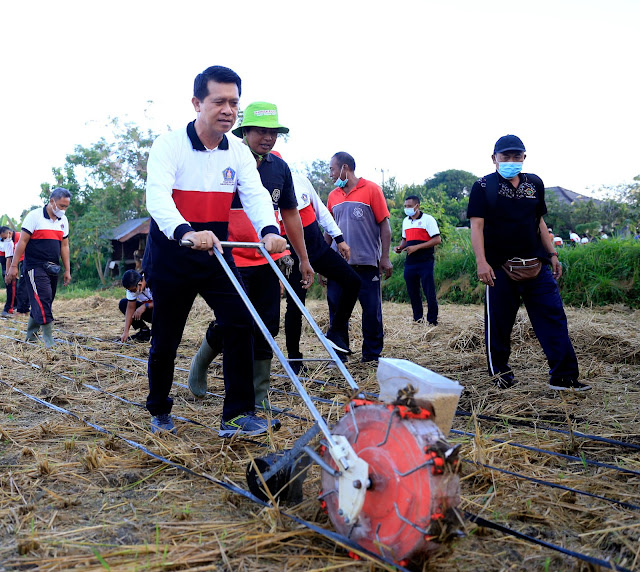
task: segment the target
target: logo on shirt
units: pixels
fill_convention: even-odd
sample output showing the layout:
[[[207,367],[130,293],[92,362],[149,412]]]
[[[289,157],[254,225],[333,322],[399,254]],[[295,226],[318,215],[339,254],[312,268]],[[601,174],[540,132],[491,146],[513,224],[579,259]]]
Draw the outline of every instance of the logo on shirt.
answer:
[[[225,185],[232,185],[234,184],[235,176],[235,171],[230,167],[225,168],[222,173],[223,175],[223,179],[222,184]]]
[[[281,190],[276,188],[276,189],[273,190],[272,195],[272,200],[274,204],[278,203],[279,199],[281,196]]]
[[[304,203],[308,202],[308,200],[309,198],[307,193],[303,193],[301,196],[302,200]]]
[[[64,224],[63,224],[59,225],[62,227],[60,228],[64,230],[65,226]]]
[[[363,218],[364,216],[364,212],[362,208],[357,206],[353,208],[353,216],[356,218]]]

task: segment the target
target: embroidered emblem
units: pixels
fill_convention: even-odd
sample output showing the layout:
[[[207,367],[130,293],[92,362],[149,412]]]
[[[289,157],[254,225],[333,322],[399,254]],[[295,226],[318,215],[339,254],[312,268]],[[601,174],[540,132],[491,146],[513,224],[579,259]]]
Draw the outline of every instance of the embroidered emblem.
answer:
[[[354,207],[353,212],[353,216],[356,218],[363,218],[364,216],[364,212],[362,208],[360,207]]]
[[[63,224],[61,224],[61,229],[64,229],[65,227],[65,225]]]
[[[303,203],[307,204],[306,203],[308,202],[309,198],[307,193],[303,193],[301,196]]]
[[[276,188],[276,189],[273,190],[272,195],[272,200],[274,204],[277,204],[281,195],[281,190]]]
[[[255,110],[254,112],[254,116],[258,117],[265,116],[274,116],[278,113],[277,112],[276,110],[269,109],[265,110]]]
[[[225,168],[222,173],[223,175],[223,179],[222,184],[225,185],[232,185],[234,184],[235,176],[235,171],[230,167]]]

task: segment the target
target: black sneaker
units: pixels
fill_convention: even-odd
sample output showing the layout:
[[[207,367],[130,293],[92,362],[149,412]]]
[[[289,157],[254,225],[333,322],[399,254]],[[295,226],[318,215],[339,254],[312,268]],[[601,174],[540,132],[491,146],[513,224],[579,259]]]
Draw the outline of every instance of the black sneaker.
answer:
[[[590,385],[579,382],[576,378],[562,378],[560,379],[550,380],[549,384],[549,388],[553,390],[562,391],[566,391],[570,390],[577,391],[585,391],[593,389]]]
[[[513,374],[504,373],[497,376],[494,380],[494,382],[497,388],[502,390],[511,388],[519,382],[514,378]]]
[[[151,330],[147,328],[145,329],[140,329],[137,333],[130,336],[130,339],[137,342],[149,342],[151,338]]]
[[[437,319],[436,321],[431,321],[427,323],[431,326],[438,326],[438,324]]]
[[[336,333],[329,330],[325,336],[325,337],[329,344],[335,351],[349,355],[353,353],[352,352],[343,338],[343,337]]]
[[[178,433],[176,430],[170,414],[160,414],[152,417],[151,424],[151,432],[155,434],[164,431],[174,434]]]
[[[379,356],[363,356],[361,359],[361,363],[368,363],[377,364],[379,361]]]
[[[269,425],[275,431],[281,427],[280,421],[276,419],[269,420],[257,416],[254,411],[249,413],[239,415],[226,421],[222,419],[219,432],[219,437],[232,437],[237,434],[243,436],[257,436],[268,432]]]

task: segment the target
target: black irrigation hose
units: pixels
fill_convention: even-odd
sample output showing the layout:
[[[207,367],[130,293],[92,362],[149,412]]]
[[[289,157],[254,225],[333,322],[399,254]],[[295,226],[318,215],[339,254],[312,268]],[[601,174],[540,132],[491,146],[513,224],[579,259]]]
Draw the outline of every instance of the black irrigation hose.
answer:
[[[538,448],[495,438],[490,441],[503,444],[545,454],[562,458],[569,460],[617,471],[622,473],[640,476],[640,471],[636,471],[619,467],[612,465],[591,460],[586,458],[578,457]],[[451,429],[451,433],[472,437],[476,437],[476,433],[467,432]]]
[[[480,414],[475,414],[462,410],[458,409],[455,415],[466,417],[475,417],[479,419],[502,423],[506,420],[510,424],[544,430],[577,437],[581,438],[605,443],[631,449],[640,450],[640,445],[579,432],[580,431],[569,431],[551,427],[544,425],[538,425],[535,420],[529,421],[516,419],[512,419],[506,416],[502,418]]]
[[[271,503],[263,501],[248,491],[205,474],[199,473],[166,458],[154,453],[138,442],[131,440],[91,422],[66,409],[27,393],[1,379],[0,383],[14,391],[28,398],[57,412],[68,415],[103,434],[120,439],[130,446],[167,465],[180,470],[192,476],[202,478],[231,492],[241,495],[265,508],[272,508]],[[348,538],[330,530],[325,529],[311,522],[279,509],[279,513],[293,521],[340,545],[349,549],[355,553],[363,554],[371,559],[404,572],[410,572],[408,569],[384,557],[371,552],[355,543]]]
[[[464,462],[513,476],[539,484],[550,487],[606,501],[631,510],[640,511],[640,506],[598,495],[577,489],[554,483],[545,480],[532,477],[493,466],[467,459],[463,459]]]
[[[479,526],[492,529],[527,541],[578,559],[593,565],[599,566],[621,572],[634,572],[631,570],[611,563],[611,562],[573,551],[551,543],[538,539],[502,525],[483,518],[468,511],[464,511],[466,517]]]

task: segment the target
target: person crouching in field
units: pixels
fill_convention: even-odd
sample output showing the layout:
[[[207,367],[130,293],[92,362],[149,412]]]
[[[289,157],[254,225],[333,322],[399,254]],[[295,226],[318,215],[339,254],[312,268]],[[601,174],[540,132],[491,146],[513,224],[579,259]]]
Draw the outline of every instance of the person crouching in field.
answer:
[[[64,286],[71,282],[69,241],[69,225],[65,213],[70,203],[71,193],[65,188],[56,188],[51,192],[48,204],[42,208],[38,208],[28,213],[22,224],[22,231],[10,267],[7,271],[6,278],[7,284],[12,282],[18,278],[18,264],[23,254],[25,273],[31,310],[28,322],[26,341],[37,341],[37,334],[41,327],[46,348],[52,348],[55,344],[52,334],[53,318],[52,305],[56,292],[60,267],[59,263],[61,257],[64,267]]]
[[[146,342],[150,341],[151,337],[151,331],[148,326],[152,322],[153,312],[153,300],[151,292],[141,274],[135,270],[129,270],[124,273],[122,280],[122,284],[126,291],[126,297],[120,300],[119,307],[120,311],[125,315],[125,320],[124,331],[120,339],[124,343],[129,339],[129,331],[132,325],[138,332],[130,337],[131,340]]]
[[[547,213],[544,184],[537,175],[521,172],[526,153],[522,141],[514,135],[505,135],[496,142],[492,159],[497,171],[475,182],[469,197],[468,216],[471,222],[471,240],[476,259],[478,279],[486,285],[485,300],[485,335],[488,369],[498,388],[506,390],[515,384],[514,374],[509,363],[511,333],[521,301],[524,302],[531,324],[547,358],[550,369],[549,389],[585,391],[592,388],[578,381],[579,372],[577,359],[568,332],[567,321],[557,283],[563,272],[543,217]]]

